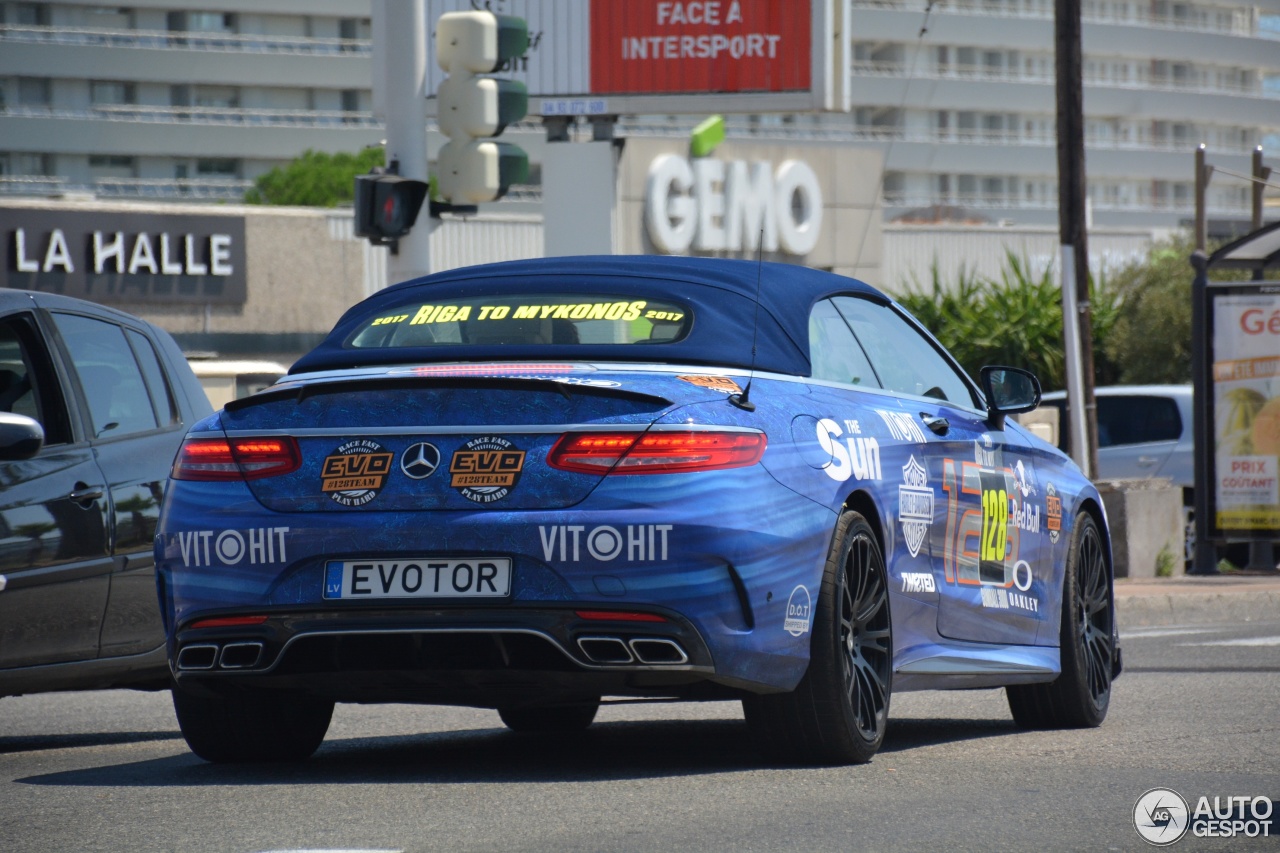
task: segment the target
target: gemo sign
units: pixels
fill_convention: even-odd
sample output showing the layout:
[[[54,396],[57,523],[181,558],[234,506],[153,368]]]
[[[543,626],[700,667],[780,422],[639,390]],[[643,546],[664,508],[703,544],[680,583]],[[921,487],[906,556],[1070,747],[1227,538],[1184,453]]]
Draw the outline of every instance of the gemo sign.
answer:
[[[811,167],[801,160],[787,159],[775,168],[768,161],[722,160],[711,158],[687,158],[677,155],[663,155],[652,162],[647,177],[644,220],[651,241],[662,254],[683,254],[691,249],[702,252],[762,250],[803,256],[814,250],[822,230],[823,201],[818,179]]]

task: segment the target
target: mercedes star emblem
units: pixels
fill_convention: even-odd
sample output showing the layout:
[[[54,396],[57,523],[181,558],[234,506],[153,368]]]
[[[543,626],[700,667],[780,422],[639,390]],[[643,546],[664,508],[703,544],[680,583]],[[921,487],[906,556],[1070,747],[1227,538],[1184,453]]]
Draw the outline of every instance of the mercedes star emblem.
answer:
[[[440,462],[440,451],[433,445],[426,442],[419,442],[406,449],[401,456],[400,467],[405,475],[416,480],[427,478],[435,471]]]

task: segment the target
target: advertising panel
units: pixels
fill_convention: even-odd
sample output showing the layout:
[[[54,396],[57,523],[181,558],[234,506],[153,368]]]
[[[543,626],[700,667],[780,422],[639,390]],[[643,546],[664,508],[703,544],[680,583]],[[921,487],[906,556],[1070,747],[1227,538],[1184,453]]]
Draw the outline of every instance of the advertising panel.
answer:
[[[848,0],[535,0],[494,0],[484,5],[495,13],[525,18],[529,28],[530,50],[495,74],[524,82],[529,90],[529,115],[698,114],[848,109],[846,87],[839,84],[847,70],[848,53],[841,40],[828,37],[846,17]],[[429,113],[434,114],[434,94],[445,74],[434,60],[434,25],[442,13],[473,9],[472,0],[427,0],[427,19],[432,30],[425,81]]]
[[[734,0],[730,2],[670,2],[666,0],[633,0],[623,5],[610,0],[592,0],[590,17],[591,91],[597,94],[616,94],[808,91],[810,83],[810,7],[804,3],[781,4],[775,0]]]
[[[1,208],[0,230],[5,242],[4,287],[57,293],[100,303],[150,303],[243,304],[246,299],[245,221],[243,216],[231,216],[18,209]]]
[[[1280,286],[1211,289],[1212,353],[1213,492],[1215,503],[1215,526],[1224,533],[1257,535],[1262,532],[1280,531]]]

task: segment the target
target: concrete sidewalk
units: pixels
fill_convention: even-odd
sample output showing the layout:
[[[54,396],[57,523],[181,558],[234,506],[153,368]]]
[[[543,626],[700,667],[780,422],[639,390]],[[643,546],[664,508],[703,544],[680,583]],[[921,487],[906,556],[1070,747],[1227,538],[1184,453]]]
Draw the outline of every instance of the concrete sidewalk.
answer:
[[[1182,576],[1170,578],[1138,579],[1117,579],[1115,585],[1117,618],[1121,631],[1134,628],[1192,624],[1224,624],[1260,621],[1280,621],[1280,572],[1258,573],[1237,572],[1210,576]]]

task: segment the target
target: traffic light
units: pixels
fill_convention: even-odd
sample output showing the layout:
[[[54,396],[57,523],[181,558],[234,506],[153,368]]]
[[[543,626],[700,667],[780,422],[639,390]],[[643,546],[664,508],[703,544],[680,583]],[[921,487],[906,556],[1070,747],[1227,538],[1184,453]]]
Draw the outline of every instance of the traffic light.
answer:
[[[510,143],[492,141],[510,124],[526,116],[529,96],[523,82],[478,76],[499,70],[505,62],[523,55],[528,49],[528,30],[526,20],[485,11],[447,12],[436,21],[436,62],[448,75],[437,88],[437,120],[440,130],[450,140],[441,148],[437,160],[438,189],[442,197],[453,204],[474,204],[493,201],[504,195],[512,184],[528,180],[528,154]]]
[[[409,232],[415,223],[419,211],[428,192],[428,183],[388,174],[356,175],[354,203],[355,213],[355,235],[367,238],[376,245],[392,243]]]

